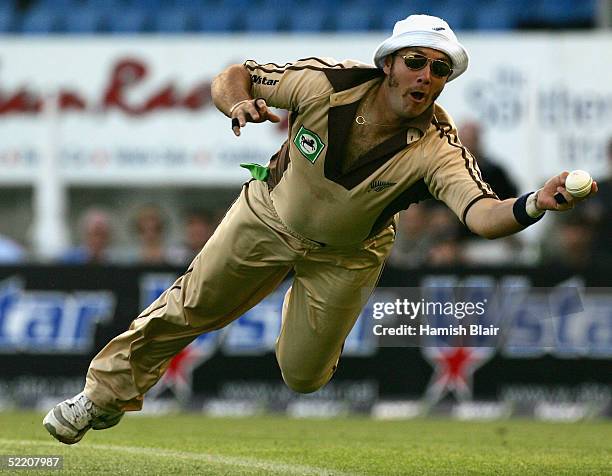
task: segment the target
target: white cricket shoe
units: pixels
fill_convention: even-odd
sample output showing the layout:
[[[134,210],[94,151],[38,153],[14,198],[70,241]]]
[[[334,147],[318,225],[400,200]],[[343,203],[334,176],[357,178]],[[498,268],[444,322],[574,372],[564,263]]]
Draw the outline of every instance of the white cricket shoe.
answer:
[[[50,410],[43,420],[43,425],[52,436],[61,442],[67,444],[73,444],[79,442],[90,428],[97,430],[109,428],[117,424],[123,416],[125,412],[109,412],[102,409],[96,405],[82,392],[75,396],[60,403]]]

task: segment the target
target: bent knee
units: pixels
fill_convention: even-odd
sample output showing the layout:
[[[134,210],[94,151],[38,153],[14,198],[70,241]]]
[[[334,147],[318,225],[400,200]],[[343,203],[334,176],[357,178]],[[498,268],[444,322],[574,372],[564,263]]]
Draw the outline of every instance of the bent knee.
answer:
[[[331,373],[322,377],[320,377],[309,379],[297,378],[286,373],[282,371],[282,376],[284,381],[289,388],[294,391],[298,393],[303,393],[303,394],[315,392],[325,385],[330,379],[332,375]]]

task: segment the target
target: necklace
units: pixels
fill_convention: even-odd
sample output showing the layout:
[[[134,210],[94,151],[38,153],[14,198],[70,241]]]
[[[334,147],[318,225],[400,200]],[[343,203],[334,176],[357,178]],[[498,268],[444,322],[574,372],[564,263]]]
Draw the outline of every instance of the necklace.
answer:
[[[363,114],[362,114],[355,116],[355,122],[359,125],[371,125],[385,127],[397,127],[397,124],[384,124],[371,122],[367,120]],[[369,103],[370,99],[370,95],[366,100],[363,107],[363,112],[365,112]]]

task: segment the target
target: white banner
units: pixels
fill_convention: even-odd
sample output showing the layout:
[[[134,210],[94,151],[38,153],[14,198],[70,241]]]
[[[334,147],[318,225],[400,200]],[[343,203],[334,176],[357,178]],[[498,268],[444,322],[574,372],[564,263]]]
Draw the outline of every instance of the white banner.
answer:
[[[0,41],[0,183],[32,183],[44,154],[53,154],[63,181],[82,184],[171,185],[179,184],[202,185],[238,184],[248,179],[248,172],[238,167],[239,161],[266,163],[284,140],[287,131],[277,124],[248,125],[239,139],[232,135],[228,119],[216,110],[210,100],[210,80],[226,66],[252,58],[262,62],[284,62],[310,56],[326,56],[356,59],[367,62],[384,35],[322,36],[233,36],[90,38],[50,38],[36,39],[3,37]],[[486,151],[491,157],[506,165],[523,190],[535,187],[544,178],[565,169],[584,168],[597,177],[605,172],[604,144],[612,134],[612,68],[608,61],[612,47],[612,35],[581,34],[551,35],[478,35],[461,36],[472,57],[467,74],[449,84],[439,100],[458,122],[469,118],[481,121],[486,131]],[[60,101],[57,109],[44,107],[55,97]]]

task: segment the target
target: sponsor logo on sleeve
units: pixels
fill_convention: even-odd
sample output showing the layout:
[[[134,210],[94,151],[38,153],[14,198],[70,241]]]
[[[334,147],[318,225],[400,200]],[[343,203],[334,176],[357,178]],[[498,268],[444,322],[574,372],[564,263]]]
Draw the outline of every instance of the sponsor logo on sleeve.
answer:
[[[275,86],[279,81],[280,80],[272,79],[268,78],[264,76],[263,77],[252,73],[251,78],[252,84],[258,84],[268,86]]]

